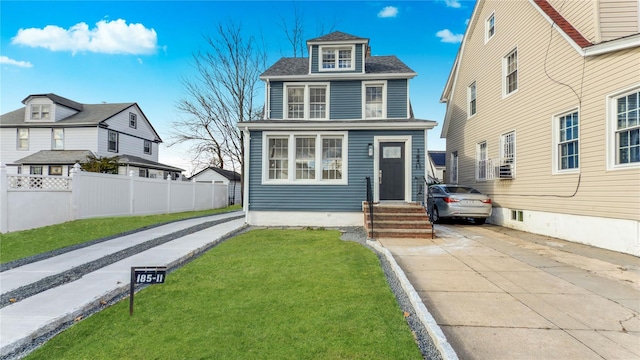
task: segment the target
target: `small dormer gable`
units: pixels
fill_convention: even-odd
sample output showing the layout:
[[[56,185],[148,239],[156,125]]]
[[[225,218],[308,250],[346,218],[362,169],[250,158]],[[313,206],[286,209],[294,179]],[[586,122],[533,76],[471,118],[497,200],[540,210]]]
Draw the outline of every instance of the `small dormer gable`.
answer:
[[[309,55],[309,70],[310,74],[328,74],[351,73],[364,73],[364,62],[368,47],[369,39],[355,36],[337,31],[326,35],[316,38],[307,41]]]
[[[82,110],[83,105],[74,101],[49,93],[51,94],[40,94],[30,95],[21,102],[25,105],[25,122],[36,122],[40,123],[47,122],[55,122],[64,119],[77,113]]]

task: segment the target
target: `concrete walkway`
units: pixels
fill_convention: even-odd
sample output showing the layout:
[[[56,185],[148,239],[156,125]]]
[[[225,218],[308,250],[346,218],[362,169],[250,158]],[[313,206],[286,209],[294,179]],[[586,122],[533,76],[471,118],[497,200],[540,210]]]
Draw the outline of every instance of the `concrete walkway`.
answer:
[[[438,239],[379,239],[380,243],[390,251],[461,359],[640,359],[640,259],[636,257],[490,225],[481,226],[452,224],[436,226]]]
[[[76,280],[39,293],[0,309],[0,358],[30,344],[36,338],[56,329],[92,309],[99,308],[115,296],[129,290],[131,266],[164,266],[171,267],[179,264],[213,243],[241,229],[244,225],[244,217],[238,219],[227,221],[181,237],[123,259],[89,273]],[[108,256],[121,250],[174,232],[183,231],[199,224],[239,216],[241,212],[223,214],[176,222],[107,241],[0,273],[0,281],[2,293],[34,283],[53,274],[61,273],[95,259]]]

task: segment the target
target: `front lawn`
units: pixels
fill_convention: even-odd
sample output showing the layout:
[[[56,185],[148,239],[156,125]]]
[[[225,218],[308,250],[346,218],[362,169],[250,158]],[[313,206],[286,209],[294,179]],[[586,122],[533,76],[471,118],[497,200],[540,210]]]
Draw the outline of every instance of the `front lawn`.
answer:
[[[129,317],[128,300],[122,301],[74,325],[31,354],[30,359],[342,359],[423,359],[395,298],[388,285],[376,255],[359,244],[339,240],[340,232],[325,230],[278,230],[268,229],[251,231],[226,241],[180,269],[167,275],[166,283],[148,287],[135,295],[135,314]]]
[[[34,229],[0,234],[0,264],[15,260],[69,246],[137,229],[156,224],[201,216],[212,215],[218,213],[241,209],[240,205],[236,205],[225,208],[199,211],[140,216],[100,218],[78,220]]]

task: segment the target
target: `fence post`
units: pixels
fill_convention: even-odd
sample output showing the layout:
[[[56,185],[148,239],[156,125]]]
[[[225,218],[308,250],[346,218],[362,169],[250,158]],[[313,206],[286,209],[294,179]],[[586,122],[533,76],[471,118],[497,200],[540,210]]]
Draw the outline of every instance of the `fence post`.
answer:
[[[130,195],[129,204],[129,211],[130,215],[134,215],[135,213],[135,196],[134,192],[135,186],[134,171],[130,169],[129,173],[130,181],[130,188],[129,197]]]
[[[167,180],[167,213],[171,213],[171,182],[172,182],[170,173],[169,175],[168,173],[166,180]]]
[[[81,167],[79,163],[73,165],[70,173],[71,181],[71,220],[76,220],[80,218],[80,212],[81,184]]]
[[[8,185],[6,165],[0,163],[0,233],[4,233],[8,232],[8,202],[7,198],[8,194]]]

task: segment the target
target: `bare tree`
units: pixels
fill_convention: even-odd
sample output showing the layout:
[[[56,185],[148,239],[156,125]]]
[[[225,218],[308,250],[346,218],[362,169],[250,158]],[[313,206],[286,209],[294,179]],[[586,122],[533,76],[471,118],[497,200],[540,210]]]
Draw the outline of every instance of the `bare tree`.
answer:
[[[285,34],[293,52],[293,57],[305,57],[305,44],[304,33],[303,16],[298,7],[296,3],[294,3],[294,15],[291,25],[288,24],[284,17],[281,17],[281,21],[280,26]]]
[[[172,141],[169,146],[177,144],[189,144],[194,164],[205,164],[222,168],[229,164],[232,170],[241,170],[244,162],[244,139],[236,123],[258,119],[262,113],[262,104],[257,104],[259,76],[265,69],[267,59],[264,47],[259,45],[254,37],[243,34],[239,25],[233,23],[221,24],[217,28],[217,33],[213,36],[205,36],[206,49],[193,54],[194,66],[198,74],[193,78],[185,78],[182,82],[187,96],[178,101],[176,108],[186,116],[173,123]]]

